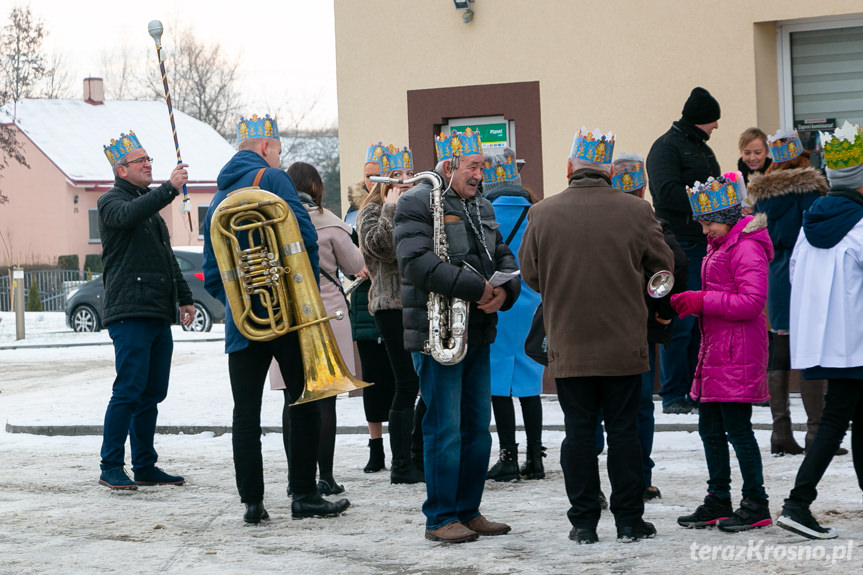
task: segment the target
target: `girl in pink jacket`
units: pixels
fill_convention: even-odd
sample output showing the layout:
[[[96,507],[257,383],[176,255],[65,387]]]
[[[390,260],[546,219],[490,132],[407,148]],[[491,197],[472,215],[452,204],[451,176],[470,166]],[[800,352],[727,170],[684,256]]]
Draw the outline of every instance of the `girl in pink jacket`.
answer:
[[[707,254],[702,263],[702,290],[685,292],[672,296],[671,303],[680,316],[695,315],[700,318],[701,340],[697,366],[690,395],[699,404],[699,427],[709,474],[707,497],[692,515],[678,517],[680,526],[699,528],[715,525],[724,531],[735,532],[771,525],[771,518],[763,478],[761,454],[751,424],[752,404],[768,400],[766,373],[768,354],[767,326],[764,313],[768,283],[768,263],[773,257],[772,243],[766,230],[766,218],[741,215],[741,204],[746,192],[740,172],[731,172],[717,179],[687,189],[695,221],[699,221],[708,240]],[[734,447],[743,479],[742,500],[738,509],[732,512],[729,443]]]

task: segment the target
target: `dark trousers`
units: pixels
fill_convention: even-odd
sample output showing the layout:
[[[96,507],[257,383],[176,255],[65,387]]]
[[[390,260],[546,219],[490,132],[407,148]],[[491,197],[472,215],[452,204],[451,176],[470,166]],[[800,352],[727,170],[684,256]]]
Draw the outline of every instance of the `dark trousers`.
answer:
[[[747,403],[733,403],[717,402],[713,403],[701,403],[699,409],[699,433],[702,439],[709,476],[707,492],[723,500],[731,497],[730,487],[731,483],[730,458],[728,444],[732,445],[736,454],[743,481],[742,494],[744,498],[762,500],[768,498],[764,486],[761,454],[751,425],[752,405]]]
[[[686,398],[691,389],[693,376],[697,362],[698,352],[700,344],[700,334],[695,315],[684,318],[676,318],[672,326],[672,338],[667,348],[663,346],[660,352],[660,365],[661,387],[659,392],[664,407]],[[690,242],[679,242],[689,260],[687,290],[701,290],[701,263],[706,254],[706,244]]]
[[[853,422],[851,446],[853,461],[859,485],[863,490],[863,381],[855,379],[828,379],[828,389],[818,432],[798,471],[794,486],[789,497],[790,501],[808,507],[817,497],[817,486],[839,447],[848,428],[849,422]]]
[[[173,346],[170,324],[167,320],[149,319],[127,319],[111,323],[108,327],[109,334],[113,341],[115,356],[116,376],[105,415],[101,453],[101,469],[124,466],[126,437],[130,437],[132,471],[152,466],[157,462],[157,453],[154,447],[154,437],[158,412],[157,406],[167,395]]]
[[[402,316],[402,310],[379,310],[374,315],[375,323],[383,339],[395,380],[395,391],[391,408],[395,410],[414,409],[419,388],[419,378],[415,371],[411,354],[404,349],[404,332]]]
[[[249,341],[248,348],[229,354],[229,371],[234,403],[232,441],[237,488],[243,503],[262,501],[264,493],[263,468],[261,449],[261,408],[263,391],[269,366],[274,357],[278,362],[285,384],[285,408],[302,394],[304,382],[303,364],[296,333],[291,333],[268,342]],[[320,408],[317,402],[309,402],[290,408],[290,427],[285,432],[289,434],[287,456],[289,468],[290,488],[296,496],[316,492],[315,471],[318,450],[320,423]]]
[[[496,428],[501,448],[516,446],[516,422],[513,398],[508,396],[492,396],[491,400]],[[519,397],[527,441],[529,443],[541,443],[542,435],[542,405],[540,395],[535,396]]]
[[[394,393],[394,378],[385,345],[382,340],[378,341],[357,340],[356,343],[362,371],[362,380],[375,385],[361,389],[365,416],[367,422],[383,422],[388,420]]]
[[[640,373],[628,376],[556,378],[558,398],[565,417],[565,437],[561,450],[561,461],[567,494],[571,506],[567,514],[572,526],[580,528],[595,528],[599,520],[601,510],[598,501],[600,486],[595,436],[598,416],[602,409],[608,441],[607,467],[612,490],[610,501],[610,507],[618,527],[635,525],[642,518],[644,507],[642,496],[644,488],[637,425],[641,378]]]

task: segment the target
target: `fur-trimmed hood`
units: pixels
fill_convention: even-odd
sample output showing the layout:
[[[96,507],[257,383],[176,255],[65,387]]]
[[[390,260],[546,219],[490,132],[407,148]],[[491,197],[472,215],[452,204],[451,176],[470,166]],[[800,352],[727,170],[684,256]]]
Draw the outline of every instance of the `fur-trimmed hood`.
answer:
[[[815,192],[826,194],[829,189],[829,184],[819,170],[810,167],[785,170],[779,170],[764,174],[753,175],[747,187],[747,194],[753,202],[763,199],[791,194],[805,194]]]
[[[767,227],[767,218],[766,214],[762,213],[758,213],[753,215],[753,219],[745,226],[741,233],[749,233],[754,232],[760,229]]]
[[[369,191],[365,187],[364,181],[361,181],[348,187],[348,198],[350,203],[355,209],[359,210],[362,203],[368,195]]]

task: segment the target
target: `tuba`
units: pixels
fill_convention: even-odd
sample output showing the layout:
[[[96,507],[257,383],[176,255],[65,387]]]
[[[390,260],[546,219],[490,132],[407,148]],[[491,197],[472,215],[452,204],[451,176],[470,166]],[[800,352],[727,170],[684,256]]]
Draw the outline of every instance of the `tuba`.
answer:
[[[465,300],[430,292],[427,307],[429,326],[429,338],[424,344],[424,352],[430,355],[441,365],[453,365],[462,361],[467,353],[467,330],[469,307]],[[430,198],[430,210],[433,220],[433,247],[435,254],[445,262],[449,262],[448,249],[445,230],[443,199],[443,180],[440,175],[433,171],[426,171],[418,174],[412,178],[404,180],[382,177],[370,177],[371,182],[411,184],[420,181],[428,181],[433,187]]]
[[[233,319],[241,334],[251,341],[268,341],[297,330],[304,369],[304,388],[302,394],[292,405],[313,401],[371,385],[352,376],[345,366],[329,323],[330,319],[342,320],[342,311],[327,317],[294,214],[285,201],[275,194],[256,187],[248,187],[231,192],[215,209],[211,221],[210,237]]]

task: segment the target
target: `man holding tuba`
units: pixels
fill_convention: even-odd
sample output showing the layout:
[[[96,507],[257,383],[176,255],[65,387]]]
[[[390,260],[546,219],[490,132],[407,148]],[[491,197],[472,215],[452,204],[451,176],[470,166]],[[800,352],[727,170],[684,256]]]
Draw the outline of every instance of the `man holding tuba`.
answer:
[[[257,523],[269,517],[263,505],[264,490],[260,416],[263,390],[269,366],[274,357],[279,363],[285,384],[285,409],[302,394],[304,383],[303,363],[297,333],[293,331],[266,341],[253,341],[246,338],[234,322],[210,235],[211,220],[216,209],[229,193],[238,189],[255,186],[277,195],[286,202],[295,216],[316,281],[319,281],[317,234],[290,178],[280,167],[281,144],[275,119],[267,115],[263,118],[254,115],[250,118],[241,118],[237,127],[238,151],[222,169],[217,179],[218,191],[213,199],[204,224],[204,272],[206,290],[226,304],[226,346],[233,399],[232,444],[237,487],[246,509],[243,519],[248,523]],[[290,472],[289,493],[293,495],[292,518],[338,515],[350,505],[347,499],[329,502],[318,495],[315,478],[320,420],[319,408],[317,402],[308,402],[291,407],[289,440],[286,450]]]
[[[394,234],[399,268],[401,275],[405,349],[411,351],[427,412],[423,420],[424,460],[427,497],[422,509],[426,517],[426,539],[454,543],[476,540],[477,536],[504,535],[511,530],[506,524],[489,521],[479,511],[491,449],[490,420],[490,372],[489,349],[496,336],[497,310],[511,308],[521,289],[517,276],[495,288],[488,281],[496,271],[517,271],[514,256],[501,237],[491,204],[477,193],[482,177],[483,155],[479,135],[468,130],[435,139],[439,162],[434,173],[425,172],[443,188],[423,182],[399,197],[394,218]],[[452,349],[447,341],[436,341],[438,328],[443,333],[450,332],[464,349]],[[464,333],[459,337],[459,327],[464,327]]]

